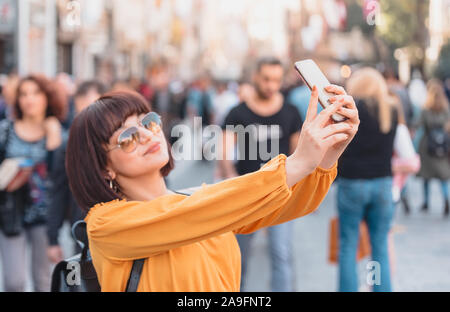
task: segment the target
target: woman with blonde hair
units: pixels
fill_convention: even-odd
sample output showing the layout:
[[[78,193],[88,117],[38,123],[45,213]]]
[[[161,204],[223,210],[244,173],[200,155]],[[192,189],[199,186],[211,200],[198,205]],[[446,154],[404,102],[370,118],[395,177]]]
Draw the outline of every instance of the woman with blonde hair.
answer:
[[[388,251],[388,236],[394,212],[394,204],[392,194],[392,181],[391,160],[393,153],[394,139],[399,116],[398,102],[389,96],[387,84],[379,72],[371,68],[364,68],[355,72],[348,82],[347,87],[348,92],[354,96],[359,113],[361,123],[357,134],[342,156],[339,163],[338,204],[339,228],[339,291],[358,291],[356,260],[360,223],[364,219],[368,226],[373,261],[377,261],[380,265],[381,283],[373,285],[373,291],[391,291],[390,270]]]
[[[429,183],[430,179],[439,179],[445,202],[444,212],[444,216],[448,216],[450,211],[448,185],[447,181],[450,177],[450,165],[448,155],[450,147],[448,134],[450,129],[450,118],[449,105],[442,84],[439,80],[433,79],[428,82],[427,87],[428,92],[424,107],[420,117],[419,126],[424,129],[424,135],[420,142],[419,149],[422,165],[418,175],[424,179],[424,203],[422,207],[422,211],[427,211],[429,202]]]

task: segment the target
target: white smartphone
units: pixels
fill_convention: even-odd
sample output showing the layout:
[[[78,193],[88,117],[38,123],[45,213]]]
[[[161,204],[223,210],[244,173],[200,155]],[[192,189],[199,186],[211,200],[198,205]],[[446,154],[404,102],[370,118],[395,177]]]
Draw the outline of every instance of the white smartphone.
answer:
[[[317,86],[319,97],[319,102],[324,109],[330,105],[329,99],[336,95],[328,92],[324,88],[330,85],[330,83],[318,66],[313,60],[307,59],[295,63],[296,68],[306,85],[312,90],[313,86]],[[341,122],[346,120],[347,118],[339,114],[333,114],[332,119],[336,122]]]

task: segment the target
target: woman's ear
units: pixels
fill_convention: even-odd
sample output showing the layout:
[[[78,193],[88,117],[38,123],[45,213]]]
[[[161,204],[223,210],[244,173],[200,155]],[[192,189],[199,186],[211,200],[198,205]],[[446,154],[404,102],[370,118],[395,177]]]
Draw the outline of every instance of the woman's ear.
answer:
[[[108,180],[115,180],[116,176],[115,172],[110,168],[108,166],[106,169],[106,174],[105,178]]]
[[[107,159],[105,170],[107,172],[104,172],[105,176],[105,179],[110,180],[115,180],[116,178],[116,174],[112,167],[112,165],[109,159]]]

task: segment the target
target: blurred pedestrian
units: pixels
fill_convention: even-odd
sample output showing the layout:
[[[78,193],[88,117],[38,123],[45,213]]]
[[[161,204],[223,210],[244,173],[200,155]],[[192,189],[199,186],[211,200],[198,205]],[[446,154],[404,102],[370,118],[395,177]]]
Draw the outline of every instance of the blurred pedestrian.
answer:
[[[216,87],[216,91],[213,98],[214,122],[214,124],[218,125],[222,125],[226,116],[228,115],[229,111],[239,103],[239,99],[237,95],[228,89],[227,82],[223,81],[218,81]]]
[[[389,90],[395,94],[399,99],[401,101],[404,119],[406,124],[408,128],[411,128],[413,122],[414,114],[413,103],[412,105],[408,90],[404,84],[400,80],[397,72],[392,68],[388,68],[384,74]]]
[[[449,147],[450,117],[449,104],[444,92],[442,84],[440,81],[433,79],[428,82],[427,87],[428,93],[423,110],[420,117],[419,124],[424,130],[424,134],[420,142],[419,149],[422,165],[418,175],[424,179],[424,202],[422,207],[422,211],[427,211],[429,207],[430,193],[429,185],[431,179],[438,179],[440,184],[445,203],[444,206],[444,215],[449,216],[449,202],[448,179],[450,179],[450,164],[449,159],[450,145]]]
[[[203,127],[210,125],[214,121],[214,116],[212,96],[213,91],[211,88],[211,83],[209,78],[207,74],[203,74],[194,82],[188,93],[187,105],[188,107],[188,114],[190,118],[197,117],[201,117],[201,122]]]
[[[373,285],[373,291],[391,291],[390,269],[388,251],[388,236],[394,213],[393,191],[391,161],[393,153],[395,135],[399,117],[398,102],[389,97],[387,85],[382,75],[373,68],[364,68],[355,72],[347,83],[347,92],[355,97],[360,119],[359,130],[354,139],[342,156],[339,165],[338,196],[337,194],[339,223],[339,292],[358,291],[358,283],[356,261],[360,223],[364,219],[368,226],[372,256],[372,260],[379,263],[381,283]]]
[[[171,130],[175,124],[180,122],[180,116],[182,116],[182,97],[180,97],[183,87],[180,81],[172,81],[169,69],[167,65],[164,63],[155,67],[152,77],[152,85],[154,88],[154,94],[151,101],[152,109],[161,116],[163,125],[163,130],[166,136],[169,137],[172,143]]]
[[[426,85],[419,70],[415,69],[413,72],[411,80],[408,87],[408,91],[409,97],[411,101],[413,110],[413,123],[417,123],[421,112],[424,106],[427,94],[427,90]]]
[[[68,73],[63,72],[56,74],[55,81],[58,87],[67,99],[66,104],[67,102],[67,106],[65,109],[67,113],[64,121],[62,121],[62,125],[65,130],[69,129],[70,125],[73,120],[75,114],[74,99],[74,95],[76,91],[76,85],[72,77]]]
[[[447,99],[450,103],[450,77],[444,80],[444,85],[445,93],[447,97]]]
[[[63,254],[62,249],[58,240],[59,232],[63,224],[65,219],[69,220],[71,225],[85,217],[83,212],[76,203],[69,188],[65,165],[66,154],[67,136],[64,136],[64,139],[60,147],[53,152],[52,163],[50,173],[52,184],[50,191],[52,195],[49,206],[47,226],[47,233],[49,242],[49,246],[47,252],[49,259],[53,264],[63,260]],[[99,82],[94,80],[82,83],[78,88],[74,96],[74,103],[76,115],[91,104],[95,102],[106,90],[104,86]],[[75,244],[75,252],[77,253],[81,251]]]
[[[299,80],[298,86],[292,89],[289,93],[287,98],[289,102],[290,103],[295,106],[298,110],[303,121],[304,120],[305,120],[308,107],[309,97],[310,99],[311,92],[307,86]],[[320,106],[318,111],[320,112],[323,108]]]
[[[192,125],[194,134],[196,137],[194,140],[194,149],[202,151],[206,142],[210,139],[203,130],[207,126],[211,125],[214,119],[213,96],[213,91],[210,84],[210,80],[207,74],[202,74],[199,78],[194,81],[188,91],[186,100],[187,116],[190,124]],[[202,156],[201,160],[207,161],[207,158]]]
[[[238,90],[239,103],[246,102],[250,100],[250,99],[254,97],[254,93],[255,91],[253,85],[249,83],[245,82],[241,82],[239,85]]]
[[[4,103],[6,106],[4,112],[4,118],[6,118],[12,120],[13,116],[13,108],[16,97],[17,87],[20,80],[18,76],[19,75],[17,75],[13,73],[8,75],[4,84],[2,87],[2,95],[5,102]]]
[[[395,205],[401,201],[406,215],[410,213],[410,207],[407,195],[406,187],[408,178],[412,175],[417,173],[420,168],[420,155],[415,151],[409,129],[403,116],[402,110],[402,106],[399,106],[399,122],[397,126],[396,134],[394,140],[394,154],[392,160],[393,182],[393,197]],[[391,94],[396,98],[401,102],[396,94]]]
[[[246,101],[233,108],[226,117],[223,126],[225,133],[224,156],[220,164],[223,177],[230,178],[256,171],[270,159],[263,159],[264,149],[268,152],[279,148],[279,152],[288,155],[295,150],[302,125],[301,118],[296,108],[286,102],[280,91],[282,85],[284,69],[281,62],[275,58],[263,58],[258,63],[254,78],[254,90]],[[271,265],[271,291],[294,291],[293,245],[293,224],[288,222],[268,228]],[[242,261],[242,272],[241,287],[244,291],[247,276],[248,264],[254,233],[244,235],[238,235],[237,239],[241,249]],[[238,134],[226,129],[227,125],[237,127],[241,126],[245,128],[254,126],[254,133],[246,133],[244,142],[238,142],[235,138]],[[234,165],[227,157],[230,153],[229,149],[234,149],[237,144],[240,157]],[[251,155],[256,155],[253,159]]]
[[[25,291],[28,268],[26,259],[28,243],[31,248],[31,266],[34,291],[50,291],[50,265],[46,253],[48,242],[46,232],[47,212],[49,202],[48,185],[49,187],[48,172],[51,152],[58,148],[62,141],[62,130],[60,122],[64,117],[65,97],[54,83],[42,76],[28,76],[19,82],[16,99],[14,105],[14,121],[4,120],[0,122],[0,131],[4,136],[0,148],[4,149],[5,158],[26,158],[31,164],[33,169],[29,178],[21,188],[26,190],[24,207],[15,207],[16,210],[23,208],[23,227],[21,233],[10,236],[0,230],[0,253],[2,258],[4,287],[4,291]]]
[[[111,87],[111,91],[115,92],[122,91],[135,91],[129,84],[127,81],[123,80],[118,80],[114,81]]]
[[[7,118],[9,108],[7,103],[3,95],[3,83],[1,83],[0,86],[0,120]]]
[[[212,185],[205,185],[190,196],[174,193],[167,188],[163,178],[173,169],[170,147],[161,130],[161,119],[137,93],[114,93],[105,95],[78,115],[75,119],[71,129],[67,150],[68,176],[70,185],[80,207],[88,211],[86,221],[92,259],[103,291],[125,291],[133,260],[145,259],[137,290],[141,292],[156,291],[239,291],[240,273],[240,252],[234,233],[249,233],[268,226],[281,224],[312,212],[319,206],[336,175],[336,162],[355,134],[358,124],[357,112],[352,97],[338,96],[344,102],[337,102],[324,113],[317,116],[318,91],[314,90],[305,130],[300,136],[292,156],[278,155],[256,172]],[[348,122],[336,126],[329,124],[330,116],[345,105],[350,107],[343,112],[349,118]],[[336,93],[343,94],[342,88],[331,87]]]

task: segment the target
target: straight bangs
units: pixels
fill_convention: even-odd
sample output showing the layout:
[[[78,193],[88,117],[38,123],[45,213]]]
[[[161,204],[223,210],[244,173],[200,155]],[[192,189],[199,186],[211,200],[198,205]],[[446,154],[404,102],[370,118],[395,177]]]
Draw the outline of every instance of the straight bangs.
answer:
[[[125,91],[113,92],[106,94],[100,98],[93,104],[86,109],[92,110],[92,116],[89,121],[90,133],[95,136],[98,142],[107,145],[111,137],[117,130],[123,126],[123,122],[129,117],[135,115],[145,114],[151,112],[151,107],[143,97],[137,93]]]
[[[86,211],[98,203],[107,202],[117,199],[123,199],[123,195],[110,188],[106,170],[107,164],[107,153],[106,146],[114,132],[121,127],[123,122],[130,116],[144,114],[151,111],[150,106],[146,100],[137,93],[131,92],[113,92],[105,95],[82,111],[74,120],[71,126],[66,155],[66,169],[70,188],[80,208]]]

